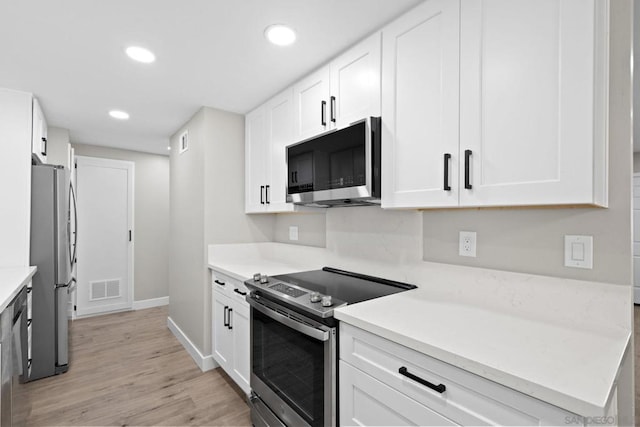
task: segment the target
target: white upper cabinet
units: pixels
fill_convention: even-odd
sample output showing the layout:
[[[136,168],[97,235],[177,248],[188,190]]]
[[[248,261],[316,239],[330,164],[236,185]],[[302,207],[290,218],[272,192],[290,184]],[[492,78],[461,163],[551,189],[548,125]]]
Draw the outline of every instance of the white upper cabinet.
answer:
[[[329,64],[312,73],[294,85],[294,142],[301,141],[329,130],[342,128],[367,116],[380,116],[380,78],[381,56],[381,33],[376,33],[343,53]]]
[[[268,175],[269,157],[266,122],[266,108],[262,106],[245,115],[245,213],[265,212],[265,187]]]
[[[402,207],[458,206],[458,189],[457,172],[458,168],[459,48],[459,0],[429,0],[383,29],[382,102],[382,207]]]
[[[294,142],[300,141],[321,133],[330,129],[329,124],[330,123],[328,115],[330,92],[330,71],[327,65],[306,77],[294,85],[294,121],[295,125]]]
[[[381,34],[378,32],[366,39],[347,51],[331,62],[330,67],[330,76],[329,121],[331,126],[339,129],[349,125],[354,122],[369,116],[380,116],[380,84],[381,62]]]
[[[383,138],[383,208],[419,208],[456,206],[607,205],[607,184],[606,169],[607,147],[606,127],[608,94],[607,57],[607,2],[590,0],[461,0],[429,0],[383,29],[383,73],[382,96]]]
[[[465,206],[571,204],[607,205],[606,188],[603,172],[606,168],[606,100],[604,96],[607,87],[605,50],[606,2],[590,0],[536,0],[520,1],[500,0],[468,1],[464,0],[461,8],[460,119],[460,155],[469,150],[469,188],[460,189],[460,204]],[[462,183],[465,179],[465,171],[463,167],[459,174]]]
[[[287,171],[286,166],[286,146],[292,143],[293,124],[292,115],[292,89],[288,89],[245,116],[245,213],[262,213],[289,212],[295,209],[294,205],[286,202]]]
[[[47,137],[48,129],[46,121],[40,105],[37,99],[33,97],[32,114],[32,153],[39,159],[41,163],[47,163]]]
[[[287,183],[286,146],[290,145],[293,141],[293,90],[289,88],[266,103],[267,124],[270,152],[270,165],[267,200],[268,205],[267,210],[271,212],[281,212],[293,210],[294,205],[290,203],[286,203]]]

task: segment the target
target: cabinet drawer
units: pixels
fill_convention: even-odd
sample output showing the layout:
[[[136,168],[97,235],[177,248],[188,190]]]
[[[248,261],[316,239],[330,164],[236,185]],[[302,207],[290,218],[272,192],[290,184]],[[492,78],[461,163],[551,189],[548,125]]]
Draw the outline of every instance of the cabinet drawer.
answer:
[[[219,292],[229,297],[234,301],[242,304],[246,304],[246,296],[249,292],[243,282],[227,275],[211,269],[212,280],[211,281],[214,292]]]
[[[371,426],[376,425],[382,426],[405,425],[428,425],[449,426],[457,424],[383,383],[353,367],[344,361],[340,361],[339,367],[340,371],[340,394],[341,398],[340,421],[340,426],[361,425]]]
[[[431,357],[350,325],[340,322],[340,360],[348,363],[406,396],[428,407],[454,422],[465,425],[529,425],[554,424],[563,425],[566,417],[575,415],[556,407],[463,370]],[[408,373],[435,385],[444,385],[446,390],[440,393],[398,372],[403,366]]]

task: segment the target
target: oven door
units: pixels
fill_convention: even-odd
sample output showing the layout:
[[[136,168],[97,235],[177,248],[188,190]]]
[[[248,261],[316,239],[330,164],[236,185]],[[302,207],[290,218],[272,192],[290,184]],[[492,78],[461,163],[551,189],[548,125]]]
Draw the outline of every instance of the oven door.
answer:
[[[284,424],[290,426],[312,426],[335,425],[336,419],[335,401],[336,397],[336,329],[307,318],[280,305],[252,295],[247,299],[251,307],[251,389]]]

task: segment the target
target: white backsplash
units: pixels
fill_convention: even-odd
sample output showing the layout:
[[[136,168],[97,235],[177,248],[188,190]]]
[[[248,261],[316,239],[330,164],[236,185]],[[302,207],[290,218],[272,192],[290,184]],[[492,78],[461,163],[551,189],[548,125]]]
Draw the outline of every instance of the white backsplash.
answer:
[[[364,207],[331,208],[326,211],[326,248],[336,255],[352,258],[359,258],[375,261],[398,263],[407,263],[422,260],[423,245],[422,240],[422,213],[418,211],[386,211],[374,206]]]

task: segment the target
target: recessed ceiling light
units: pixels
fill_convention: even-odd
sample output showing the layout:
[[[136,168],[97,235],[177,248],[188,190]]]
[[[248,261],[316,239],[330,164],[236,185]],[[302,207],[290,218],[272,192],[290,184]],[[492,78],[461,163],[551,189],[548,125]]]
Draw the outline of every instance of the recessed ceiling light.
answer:
[[[279,46],[285,46],[290,45],[294,43],[296,39],[296,35],[295,31],[291,28],[285,25],[281,24],[275,24],[266,28],[265,32],[265,36],[270,42]]]
[[[123,111],[117,110],[111,110],[110,112],[109,110],[109,115],[113,118],[121,120],[126,120],[130,117],[128,113]]]
[[[167,146],[167,150],[171,151],[169,150],[171,150],[171,146]]]
[[[139,62],[146,63],[151,63],[155,61],[155,57],[154,53],[147,49],[142,47],[136,46],[129,46],[125,51],[130,58]]]

